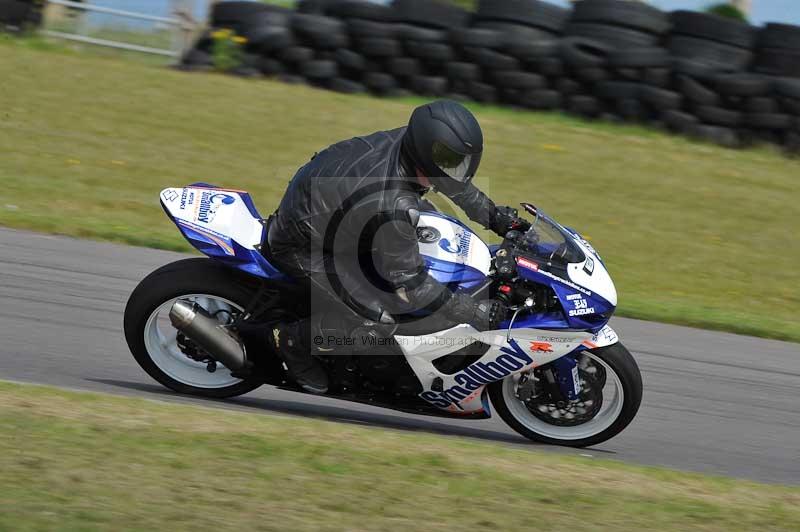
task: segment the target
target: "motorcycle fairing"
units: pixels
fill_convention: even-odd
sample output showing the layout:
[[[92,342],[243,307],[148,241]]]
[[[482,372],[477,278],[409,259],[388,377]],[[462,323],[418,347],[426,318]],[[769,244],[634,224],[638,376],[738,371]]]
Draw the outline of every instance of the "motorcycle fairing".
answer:
[[[567,229],[540,212],[538,216],[539,222],[551,230],[550,234],[570,243],[576,250],[575,256],[579,261],[564,264],[565,270],[557,274],[549,267],[547,256],[558,251],[546,243],[539,245],[539,253],[546,256],[518,259],[517,269],[519,276],[550,287],[559,299],[564,312],[554,312],[522,315],[513,324],[513,328],[578,329],[595,333],[605,326],[613,313],[617,302],[616,289],[602,261],[588,242],[573,231]],[[455,218],[436,212],[423,212],[417,227],[420,251],[432,276],[452,289],[470,290],[484,281],[490,272],[492,258],[499,248],[487,246],[470,228]],[[507,328],[510,320],[500,325]]]
[[[605,326],[613,313],[617,303],[616,289],[604,264],[592,246],[574,230],[568,229],[538,210],[532,230],[536,236],[534,247],[517,259],[517,271],[520,276],[540,284],[548,285],[554,291],[563,309],[561,317],[563,324],[559,328],[582,329],[597,332]],[[538,327],[551,327],[556,316],[548,315],[549,324]],[[538,326],[529,318],[522,322],[527,326]]]
[[[396,341],[423,388],[420,397],[434,406],[456,415],[474,415],[483,413],[487,418],[491,415],[484,395],[487,384],[549,363],[577,351],[607,346],[617,342],[617,334],[607,325],[595,334],[583,331],[553,331],[529,328],[521,329],[503,330],[480,332],[468,325],[459,325],[450,329],[429,335],[415,336],[395,336]],[[442,373],[433,365],[434,360],[455,352],[475,342],[480,342],[491,346],[482,357],[465,368],[453,374]]]
[[[456,219],[437,212],[422,212],[417,226],[420,253],[424,259],[429,272],[436,280],[453,288],[470,289],[483,282],[488,274],[491,266],[491,256],[488,246],[468,227]]]
[[[582,329],[596,332],[603,328],[608,322],[615,308],[610,302],[596,293],[585,288],[580,284],[564,279],[544,270],[536,270],[523,266],[518,268],[519,273],[522,277],[541,284],[549,285],[558,298],[564,311],[555,315],[551,313],[539,317],[542,321],[537,323],[537,315],[524,316],[515,327],[540,327]],[[568,266],[568,272],[575,267],[580,268],[580,263]],[[596,266],[597,276],[601,276],[599,266]]]
[[[164,189],[160,195],[161,204],[167,214],[188,241],[201,252],[230,266],[259,277],[274,279],[283,279],[287,277],[269,263],[260,252],[265,233],[265,226],[249,194],[243,191],[219,188],[199,183],[187,187]]]

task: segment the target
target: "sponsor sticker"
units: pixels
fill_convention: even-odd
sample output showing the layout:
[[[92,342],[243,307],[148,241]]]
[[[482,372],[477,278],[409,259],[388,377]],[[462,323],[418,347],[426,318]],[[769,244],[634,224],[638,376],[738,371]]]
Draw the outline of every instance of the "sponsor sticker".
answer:
[[[553,352],[552,346],[549,342],[536,341],[532,341],[529,349],[533,352],[543,352],[548,353]]]
[[[207,223],[211,223],[215,218],[220,207],[224,205],[232,205],[235,201],[235,197],[222,193],[216,193],[212,191],[202,191],[199,206],[197,213],[197,221]]]
[[[538,336],[538,342],[561,343],[573,343],[577,340],[573,338],[568,338],[553,336]]]
[[[608,326],[606,326],[591,339],[595,342],[602,341],[606,344],[610,345],[618,341],[618,336],[612,328]]]
[[[185,210],[188,205],[193,205],[195,197],[195,192],[186,188],[183,188],[181,194],[180,199],[179,210]]]
[[[454,254],[458,254],[461,250],[460,246],[456,243],[451,242],[449,239],[441,239],[439,242],[439,247],[445,251]]]
[[[471,237],[471,233],[467,231],[461,231],[456,237],[457,241],[452,241],[448,239],[443,239],[439,240],[439,247],[449,253],[456,254],[465,258],[469,253]]]
[[[584,272],[591,276],[593,274],[594,268],[594,260],[589,257],[587,257],[583,268]]]
[[[592,292],[570,281],[563,278],[557,276],[545,270],[539,270],[538,273],[569,287],[587,296],[591,296]]]
[[[455,375],[453,379],[456,384],[440,392],[429,390],[420,394],[421,398],[440,408],[447,408],[454,404],[460,408],[459,403],[475,396],[475,392],[479,390],[488,383],[500,380],[534,362],[532,358],[512,339],[508,347],[504,347],[500,350],[503,354],[487,362],[476,362]]]
[[[180,196],[179,193],[172,189],[169,189],[162,192],[162,197],[164,201],[171,203],[173,202]]]
[[[517,265],[533,271],[539,271],[539,264],[525,258],[517,258]]]
[[[573,391],[575,395],[579,395],[581,391],[579,372],[577,365],[573,366],[571,371],[572,375],[573,387]]]
[[[567,300],[571,301],[574,306],[574,309],[569,310],[568,314],[570,317],[586,315],[595,313],[594,307],[588,307],[588,301],[583,298],[581,294],[575,294],[567,296]]]

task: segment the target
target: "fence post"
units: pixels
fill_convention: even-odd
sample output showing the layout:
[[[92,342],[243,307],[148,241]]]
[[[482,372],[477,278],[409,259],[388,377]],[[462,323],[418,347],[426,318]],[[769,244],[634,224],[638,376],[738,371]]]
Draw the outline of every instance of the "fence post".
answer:
[[[213,8],[214,4],[215,4],[220,0],[205,0],[207,4],[206,7],[206,18],[205,22],[209,24],[211,12]]]
[[[186,53],[193,43],[197,33],[197,30],[204,25],[197,20],[194,9],[198,6],[196,0],[170,0],[171,6],[170,16],[178,22],[173,28],[173,44],[172,49],[181,57]]]

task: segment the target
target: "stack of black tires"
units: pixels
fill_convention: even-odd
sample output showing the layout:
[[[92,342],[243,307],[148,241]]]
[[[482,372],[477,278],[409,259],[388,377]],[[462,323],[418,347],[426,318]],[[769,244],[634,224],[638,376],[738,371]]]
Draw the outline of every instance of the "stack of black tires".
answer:
[[[670,55],[663,45],[665,36],[670,26],[667,14],[642,3],[631,3],[615,0],[595,0],[579,3],[575,6],[560,47],[561,55],[567,69],[567,75],[560,85],[561,90],[567,92],[566,108],[577,114],[592,117],[602,116],[614,119],[642,122],[656,120],[667,111],[681,106],[680,96],[670,91]]]
[[[587,118],[648,124],[731,147],[767,141],[800,151],[800,27],[778,24],[758,28],[730,19],[689,11],[666,13],[645,4],[626,0],[581,0],[570,11],[542,0],[478,0],[475,12],[468,12],[444,0],[395,0],[389,5],[362,0],[300,0],[296,11],[257,2],[232,1],[216,3],[211,14],[211,28],[184,58],[184,69],[210,68],[213,30],[226,27],[247,39],[243,61],[233,72],[245,76],[268,75],[289,82],[304,82],[346,93],[368,92],[390,96],[415,94],[501,104],[532,109],[562,109]]]
[[[329,80],[329,87],[340,92],[352,93],[370,90],[378,94],[386,95],[395,94],[399,85],[397,79],[390,69],[391,62],[401,51],[400,27],[394,19],[392,9],[384,5],[352,1],[331,4],[328,10],[329,15],[338,17],[344,22],[346,31],[351,41],[351,48],[336,50],[334,57],[340,71],[340,75]]]
[[[0,0],[0,31],[4,30],[14,32],[35,28],[41,25],[43,0]]]
[[[800,153],[800,27],[782,24],[767,24],[759,33],[755,52],[754,71],[771,78],[771,87],[767,97],[763,98],[760,103],[758,121],[771,130],[774,137],[766,139],[780,141],[793,152]],[[749,116],[746,124],[754,117]]]
[[[497,102],[537,109],[555,109],[561,106],[561,96],[552,88],[563,70],[557,46],[570,11],[539,0],[482,0],[472,18],[470,26],[451,30],[450,39],[461,57],[460,61],[447,65],[447,71],[457,93],[481,102]]]
[[[451,4],[436,2],[419,2],[415,0],[395,0],[392,5],[394,19],[398,22],[398,32],[401,45],[396,55],[389,59],[389,71],[403,81],[403,86],[415,93],[430,96],[439,97],[449,93],[450,85],[446,72],[447,65],[460,59],[451,43],[449,37],[449,30],[463,27],[468,22],[468,12]]]
[[[676,11],[671,14],[672,29],[669,41],[669,49],[673,59],[673,66],[676,88],[686,99],[685,109],[671,113],[666,120],[668,126],[675,131],[724,144],[734,146],[741,142],[739,131],[744,124],[743,116],[751,99],[763,97],[769,89],[767,82],[759,76],[746,73],[752,61],[756,30],[748,24],[707,14],[685,11]]]

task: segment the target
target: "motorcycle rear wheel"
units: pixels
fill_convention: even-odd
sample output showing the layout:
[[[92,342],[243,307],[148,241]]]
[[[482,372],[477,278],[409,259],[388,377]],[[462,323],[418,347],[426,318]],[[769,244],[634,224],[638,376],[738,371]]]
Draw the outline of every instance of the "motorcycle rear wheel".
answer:
[[[172,303],[178,299],[196,301],[209,311],[220,313],[223,318],[228,314],[236,315],[242,311],[253,296],[251,291],[237,282],[233,271],[210,259],[202,258],[193,258],[175,262],[159,268],[141,281],[129,298],[124,315],[124,329],[127,342],[132,354],[141,367],[153,378],[166,387],[180,393],[213,398],[229,398],[250,392],[263,384],[262,376],[257,372],[245,379],[233,377],[228,369],[217,361],[215,372],[208,372],[206,363],[193,360],[177,346],[177,331],[171,325],[167,316]]]
[[[618,343],[610,346],[588,350],[582,352],[605,371],[605,377],[602,382],[602,405],[597,413],[583,424],[548,423],[541,412],[534,413],[529,406],[516,397],[516,387],[520,375],[514,375],[489,385],[489,395],[493,406],[502,419],[518,433],[536,442],[573,447],[586,447],[596,445],[608,440],[623,431],[637,414],[641,402],[642,392],[641,374],[634,358],[622,344]],[[583,381],[582,386],[597,384],[600,380],[589,378]]]

